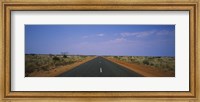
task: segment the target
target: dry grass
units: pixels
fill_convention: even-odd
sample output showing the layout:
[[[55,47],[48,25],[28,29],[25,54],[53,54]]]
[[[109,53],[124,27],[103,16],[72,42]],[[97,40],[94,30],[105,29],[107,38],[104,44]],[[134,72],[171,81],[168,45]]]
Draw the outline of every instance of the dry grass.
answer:
[[[58,73],[55,71],[59,71],[56,69],[60,69],[60,68],[68,66],[70,68],[66,68],[68,69],[72,68],[69,66],[73,66],[77,64],[77,63],[81,63],[85,61],[86,60],[93,58],[95,56],[74,56],[58,55],[53,55],[51,54],[49,55],[30,54],[25,56],[25,76],[44,76],[43,74],[44,72],[48,72],[49,74],[50,70],[54,70],[55,72],[53,73]],[[41,73],[39,74],[36,73]],[[64,69],[66,69],[65,67]]]
[[[175,57],[161,57],[157,56],[159,57],[149,56],[110,56],[108,57],[113,58],[123,61],[130,63],[132,63],[136,64],[149,66],[158,68],[165,71],[175,71]]]
[[[144,76],[155,77],[174,77],[175,75],[175,58],[171,57],[149,57],[131,56],[106,56],[108,57],[103,57],[113,62],[123,66],[140,74]]]

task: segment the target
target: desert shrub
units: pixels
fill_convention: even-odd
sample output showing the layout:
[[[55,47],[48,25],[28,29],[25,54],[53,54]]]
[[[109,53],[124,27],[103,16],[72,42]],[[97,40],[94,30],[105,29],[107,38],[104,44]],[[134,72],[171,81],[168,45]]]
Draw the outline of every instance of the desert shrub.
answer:
[[[87,57],[88,56],[80,56],[81,59],[83,59]]]
[[[49,70],[49,66],[47,65],[43,65],[45,66],[41,66],[40,68],[45,71],[48,71]]]
[[[149,61],[148,60],[144,60],[143,63],[143,64],[148,65],[149,65]]]
[[[114,56],[114,58],[118,59],[118,56]]]
[[[36,64],[32,62],[29,63],[25,62],[25,76],[29,76],[28,75],[36,70],[38,69],[36,68],[38,68]]]
[[[53,54],[49,54],[49,57],[53,57],[54,55]]]
[[[71,64],[75,62],[75,61],[70,60],[70,61],[67,62],[67,64]]]
[[[34,71],[37,67],[37,65],[33,63],[26,63],[25,65],[26,69],[25,69],[27,73],[30,73]]]
[[[87,56],[72,56],[68,57],[68,56],[65,58],[61,56],[60,57],[52,54],[44,55],[34,54],[36,55],[26,54],[25,57],[25,75],[27,76],[31,73],[35,71],[39,71],[42,70],[47,71],[53,68],[55,68],[59,66],[65,65],[72,64],[76,62],[84,60]]]
[[[67,55],[63,55],[63,58],[67,58]]]
[[[154,64],[152,63],[149,64],[152,66],[154,66]]]
[[[59,57],[55,56],[53,57],[53,61],[59,61],[61,59]]]
[[[169,57],[155,56],[157,57],[151,56],[115,56],[112,58],[116,58],[116,59],[130,63],[142,64],[146,65],[151,66],[165,70],[171,71],[175,71],[175,57]]]

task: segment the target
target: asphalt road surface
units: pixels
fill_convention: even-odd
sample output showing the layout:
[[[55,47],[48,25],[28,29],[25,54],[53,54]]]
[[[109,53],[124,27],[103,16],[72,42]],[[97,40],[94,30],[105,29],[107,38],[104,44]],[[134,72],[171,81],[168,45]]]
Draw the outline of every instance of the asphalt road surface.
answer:
[[[124,68],[124,67],[110,61],[102,57],[98,57],[94,59],[89,61],[74,68],[66,72],[65,72],[58,76],[59,77],[139,77],[143,76],[126,68]]]

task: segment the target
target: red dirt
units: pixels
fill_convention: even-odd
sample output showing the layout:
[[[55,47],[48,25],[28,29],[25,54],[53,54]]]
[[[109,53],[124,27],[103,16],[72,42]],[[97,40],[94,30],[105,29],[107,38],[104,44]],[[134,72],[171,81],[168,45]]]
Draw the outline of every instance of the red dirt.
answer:
[[[122,66],[135,72],[147,77],[174,77],[175,75],[176,74],[172,71],[165,71],[158,69],[159,68],[144,65],[140,65],[126,62],[113,58],[109,58],[103,57],[106,59]]]
[[[60,66],[56,68],[46,71],[40,70],[42,71],[36,71],[32,73],[30,73],[29,77],[52,77],[57,76],[63,73],[64,72],[65,72],[71,69],[75,68],[75,67],[87,62],[97,57],[89,57],[84,60],[79,62],[77,62],[73,64],[62,66]]]

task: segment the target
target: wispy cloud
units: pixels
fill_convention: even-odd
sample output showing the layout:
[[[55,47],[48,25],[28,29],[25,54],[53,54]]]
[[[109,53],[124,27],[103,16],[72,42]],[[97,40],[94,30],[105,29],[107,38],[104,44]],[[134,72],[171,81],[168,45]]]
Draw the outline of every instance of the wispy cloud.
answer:
[[[81,38],[85,39],[89,37],[90,36],[84,36]]]
[[[82,36],[83,39],[89,38],[93,38],[99,36],[97,37],[102,37],[106,35],[102,33],[98,33],[100,34],[93,34]]]
[[[174,31],[162,30],[150,30],[152,31],[148,31],[136,32],[128,32],[120,33],[121,36],[124,37],[134,36],[140,38],[152,35],[165,35],[174,34]]]
[[[106,34],[101,33],[96,35],[99,36],[101,37],[105,35]]]
[[[129,32],[121,33],[121,36],[125,37],[132,36],[141,37],[145,37],[155,33],[157,31],[153,30],[152,31],[148,31],[138,32]]]
[[[128,40],[122,37],[120,38],[118,38],[108,41],[110,43],[120,43],[128,41]]]

